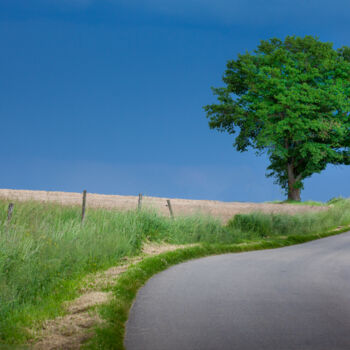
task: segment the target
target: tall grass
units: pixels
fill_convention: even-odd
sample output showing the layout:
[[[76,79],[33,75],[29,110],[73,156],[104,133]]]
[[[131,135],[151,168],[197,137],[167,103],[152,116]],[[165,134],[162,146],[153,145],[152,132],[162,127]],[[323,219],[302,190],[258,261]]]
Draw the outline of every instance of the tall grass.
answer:
[[[268,214],[259,212],[248,214],[239,214],[229,221],[228,228],[235,232],[235,234],[245,238],[261,238],[279,235],[296,235],[311,234],[326,231],[339,226],[350,224],[350,201],[340,198],[336,198],[327,203],[331,206],[328,210],[317,212],[309,212],[301,214],[292,215],[284,214]]]
[[[230,234],[216,220],[203,217],[180,218],[173,220],[160,216],[153,212],[141,211],[122,212],[103,210],[90,210],[82,226],[80,220],[80,208],[61,206],[47,203],[43,204],[36,202],[16,203],[12,220],[9,227],[6,223],[7,202],[0,200],[0,342],[20,342],[26,340],[26,335],[22,330],[34,320],[56,316],[59,312],[58,305],[64,300],[74,297],[78,288],[77,281],[86,274],[115,265],[122,257],[135,255],[140,252],[142,241],[146,239],[153,241],[167,241],[173,243],[214,242],[229,241]]]
[[[8,202],[0,200],[0,343],[18,343],[25,342],[28,336],[24,330],[38,321],[55,316],[62,312],[60,306],[63,301],[75,298],[79,289],[79,283],[86,274],[107,268],[116,264],[124,257],[139,254],[144,240],[161,241],[178,244],[191,243],[228,244],[251,240],[260,240],[265,237],[296,234],[300,235],[328,230],[333,227],[350,223],[350,200],[334,200],[331,209],[317,213],[299,214],[294,216],[256,213],[245,215],[237,215],[225,227],[216,219],[206,216],[179,217],[174,220],[159,215],[151,211],[136,211],[122,212],[101,209],[89,210],[82,226],[80,219],[81,212],[79,207],[60,206],[56,204],[33,202],[16,202],[12,220],[9,226],[6,222],[6,214]]]

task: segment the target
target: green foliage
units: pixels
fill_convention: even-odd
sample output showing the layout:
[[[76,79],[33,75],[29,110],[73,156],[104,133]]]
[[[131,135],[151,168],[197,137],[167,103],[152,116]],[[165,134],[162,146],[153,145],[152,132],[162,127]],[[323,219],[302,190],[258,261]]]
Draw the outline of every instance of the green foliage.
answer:
[[[322,42],[311,36],[301,37],[289,36],[283,41],[275,38],[267,41],[262,41],[254,53],[246,53],[238,56],[237,60],[228,61],[223,80],[226,87],[213,89],[219,103],[205,106],[210,127],[233,134],[238,133],[233,145],[239,151],[245,151],[250,147],[255,149],[258,153],[267,152],[270,160],[267,176],[273,176],[278,184],[290,194],[296,192],[288,198],[299,200],[298,194],[303,187],[303,180],[325,169],[328,164],[349,164],[350,126],[350,49],[345,47],[337,51],[333,49],[332,44]]]
[[[81,225],[80,218],[81,212],[79,207],[70,207],[38,202],[16,202],[11,225],[6,225],[6,211],[8,203],[0,200],[0,343],[19,344],[25,342],[29,336],[25,330],[45,319],[55,317],[63,313],[62,303],[77,296],[83,277],[90,273],[105,269],[118,264],[123,257],[139,254],[143,241],[147,240],[177,244],[203,243],[184,252],[179,259],[170,254],[172,263],[195,257],[222,252],[245,250],[248,242],[250,249],[260,249],[275,246],[281,235],[294,235],[293,242],[306,239],[308,235],[317,232],[322,232],[338,225],[342,225],[350,222],[350,202],[342,199],[333,199],[329,211],[291,216],[283,216],[264,214],[239,215],[224,226],[218,220],[205,216],[178,217],[173,220],[147,210],[123,212],[102,209],[88,210],[85,222]],[[164,268],[164,261],[160,258],[150,265],[145,263],[145,270],[141,271],[135,270],[130,278],[129,300],[133,299],[138,288],[151,274]],[[119,322],[125,322],[125,304],[115,304],[116,311],[113,317],[122,317]],[[244,245],[236,245],[232,248],[232,243],[244,243]],[[124,330],[116,328],[118,334]],[[272,246],[270,241],[273,237],[274,241]]]
[[[227,226],[238,235],[238,232],[242,232],[244,237],[252,239],[258,237],[263,238],[282,235],[302,235],[313,234],[326,231],[339,226],[350,224],[350,201],[342,199],[330,200],[333,205],[330,209],[324,211],[313,213],[312,212],[301,214],[292,215],[282,214],[268,214],[259,212],[248,214],[241,214],[237,215],[228,222]]]
[[[343,203],[347,200],[342,197],[335,197],[333,198],[332,198],[328,201],[327,202],[328,205],[332,205],[336,204]]]
[[[277,248],[305,242],[332,235],[334,233],[329,233],[290,236],[285,238],[276,237],[260,241],[257,241],[246,244],[219,245],[217,244],[205,245],[181,249],[172,252],[164,253],[154,257],[147,258],[137,264],[132,266],[118,279],[117,284],[114,290],[114,298],[108,305],[103,305],[100,309],[104,321],[103,325],[96,329],[95,335],[83,348],[87,350],[109,349],[110,350],[125,350],[124,343],[125,328],[128,317],[129,311],[136,296],[139,289],[154,275],[168,268],[173,265],[193,259],[211,255]]]
[[[209,243],[227,242],[232,241],[232,235],[221,225],[221,221],[210,216],[201,215],[183,216],[179,216],[174,221],[159,215],[155,212],[146,210],[132,214],[136,215],[143,234],[143,238],[153,241],[165,242],[175,244],[180,244],[204,242]]]
[[[140,211],[120,212],[109,210],[89,210],[82,226],[80,220],[81,211],[79,207],[66,207],[52,204],[35,202],[16,203],[10,227],[6,225],[7,202],[0,200],[0,342],[16,343],[24,341],[28,336],[24,329],[37,320],[60,315],[62,301],[74,298],[79,287],[79,280],[87,274],[118,264],[122,257],[139,254],[143,240],[166,241],[170,243],[185,243],[230,241],[234,239],[231,233],[222,226],[218,220],[206,217],[197,216],[172,220],[150,211]]]
[[[35,319],[45,318],[49,315],[56,316],[59,311],[58,305],[64,300],[74,298],[77,285],[72,282],[88,273],[103,269],[115,264],[122,256],[135,254],[139,251],[136,236],[142,233],[137,226],[133,217],[129,214],[122,215],[114,212],[101,211],[91,211],[84,225],[80,225],[80,209],[76,207],[62,207],[57,205],[34,203],[16,203],[12,221],[9,228],[6,224],[6,211],[7,203],[0,201],[0,342],[19,342],[25,339],[26,335],[23,329]]]

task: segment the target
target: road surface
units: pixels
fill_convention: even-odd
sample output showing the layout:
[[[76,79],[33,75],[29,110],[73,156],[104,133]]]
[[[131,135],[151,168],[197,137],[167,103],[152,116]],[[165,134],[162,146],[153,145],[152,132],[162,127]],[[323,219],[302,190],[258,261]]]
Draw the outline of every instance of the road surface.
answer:
[[[125,345],[127,350],[301,350],[350,350],[350,232],[299,245],[278,249],[214,256],[191,261],[170,268],[154,276],[139,292],[131,310],[126,332]]]

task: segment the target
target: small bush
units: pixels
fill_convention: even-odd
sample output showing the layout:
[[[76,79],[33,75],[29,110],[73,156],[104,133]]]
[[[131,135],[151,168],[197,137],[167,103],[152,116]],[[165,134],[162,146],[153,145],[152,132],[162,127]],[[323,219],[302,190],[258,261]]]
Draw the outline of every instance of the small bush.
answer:
[[[337,204],[343,203],[347,200],[345,199],[344,198],[340,196],[341,197],[334,197],[327,201],[328,206],[329,205],[334,204],[332,205]]]
[[[233,231],[238,231],[241,237],[251,238],[254,237],[266,237],[280,235],[296,235],[311,234],[319,232],[323,232],[342,225],[348,225],[350,222],[350,201],[339,198],[331,200],[333,205],[328,210],[317,212],[310,212],[302,214],[289,215],[287,214],[268,214],[259,212],[248,214],[238,214],[228,222],[227,227]]]

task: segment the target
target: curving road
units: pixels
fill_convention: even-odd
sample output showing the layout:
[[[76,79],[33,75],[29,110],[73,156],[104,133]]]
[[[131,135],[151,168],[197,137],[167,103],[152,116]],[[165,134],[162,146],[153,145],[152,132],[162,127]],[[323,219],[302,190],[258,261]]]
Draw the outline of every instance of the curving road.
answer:
[[[301,350],[350,350],[350,232],[343,234],[300,245],[277,249],[235,254],[229,254],[204,258],[177,265],[155,276],[141,289],[131,310],[126,332],[125,345],[127,350]]]

